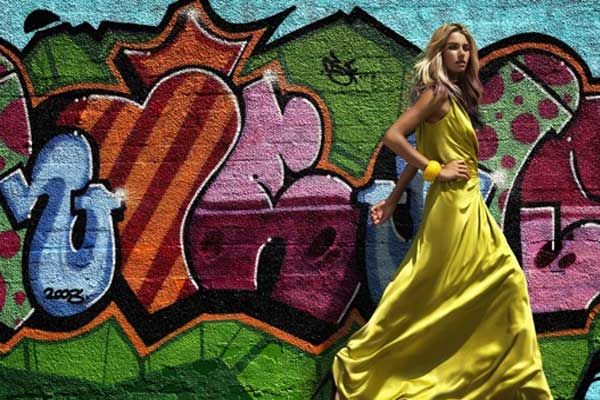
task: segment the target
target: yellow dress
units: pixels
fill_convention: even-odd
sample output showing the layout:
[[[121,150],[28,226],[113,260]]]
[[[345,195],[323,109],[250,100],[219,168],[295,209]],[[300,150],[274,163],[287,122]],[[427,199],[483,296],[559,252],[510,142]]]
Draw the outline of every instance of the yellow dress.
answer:
[[[469,118],[458,103],[451,98],[449,112],[436,123],[422,123],[416,130],[418,150],[427,157],[445,163],[457,159],[465,159],[471,170],[469,181],[433,182],[426,197],[422,222],[407,253],[384,292],[378,306],[369,320],[335,356],[332,368],[334,380],[340,394],[347,400],[452,399],[546,400],[553,399],[544,374],[531,311],[525,276],[503,233],[490,213],[480,192],[477,165],[478,141]]]

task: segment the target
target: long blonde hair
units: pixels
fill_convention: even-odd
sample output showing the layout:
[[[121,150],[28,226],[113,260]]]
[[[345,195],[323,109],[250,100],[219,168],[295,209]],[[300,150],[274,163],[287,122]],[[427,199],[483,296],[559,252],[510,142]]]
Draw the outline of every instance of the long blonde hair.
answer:
[[[413,104],[424,90],[432,86],[434,91],[445,90],[465,108],[474,126],[478,127],[482,126],[481,116],[479,112],[479,103],[483,90],[479,76],[479,61],[476,43],[472,35],[464,25],[456,23],[449,24],[445,23],[436,29],[420,58],[414,67],[414,81],[411,93],[411,99]],[[459,32],[464,35],[470,45],[470,55],[464,77],[455,84],[449,78],[443,63],[442,52],[449,36],[454,32]]]

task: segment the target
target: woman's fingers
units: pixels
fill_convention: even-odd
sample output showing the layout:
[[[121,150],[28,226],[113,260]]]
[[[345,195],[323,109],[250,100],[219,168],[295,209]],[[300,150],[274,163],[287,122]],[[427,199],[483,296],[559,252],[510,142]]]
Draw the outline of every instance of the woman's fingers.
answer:
[[[379,203],[378,203],[371,208],[371,217],[372,221],[375,225],[379,225],[384,222],[384,220],[388,218],[387,217],[384,219],[384,214],[385,210],[384,206],[384,202],[383,201]]]
[[[463,179],[467,180],[470,179],[470,175],[468,171],[466,170],[457,170],[455,174],[454,179]]]
[[[375,224],[379,224],[378,223],[380,219],[380,208],[375,206],[371,210],[371,218]]]
[[[470,175],[468,167],[465,161],[463,160],[456,160],[456,164],[455,173],[456,179],[463,179],[467,180],[470,179]]]

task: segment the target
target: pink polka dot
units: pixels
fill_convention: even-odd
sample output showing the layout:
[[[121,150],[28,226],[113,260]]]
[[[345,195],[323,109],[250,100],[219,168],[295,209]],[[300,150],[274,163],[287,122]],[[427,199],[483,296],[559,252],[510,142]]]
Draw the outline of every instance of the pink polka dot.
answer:
[[[479,150],[479,154],[478,156],[481,161],[486,160],[492,157],[496,154],[498,147],[498,137],[494,129],[490,125],[485,125],[482,129],[478,131]]]
[[[518,96],[515,96],[513,101],[514,103],[514,104],[518,105],[522,105],[523,103],[523,97],[520,95],[516,95]]]
[[[7,286],[7,285],[1,273],[0,275],[0,312],[4,307],[6,298]]]
[[[485,84],[484,82],[483,95],[480,103],[484,105],[494,103],[500,100],[504,92],[504,82],[502,77],[498,74],[492,76]]]
[[[20,306],[23,304],[26,298],[26,294],[22,291],[18,291],[14,293],[13,297],[16,304]]]
[[[540,101],[538,105],[538,110],[540,114],[541,117],[547,119],[551,119],[555,118],[558,114],[558,110],[559,111],[557,106],[552,100],[548,99],[543,99],[545,100]]]
[[[516,163],[515,158],[509,155],[505,155],[502,157],[501,164],[503,168],[509,169],[514,167]]]
[[[5,258],[10,258],[14,256],[20,249],[20,239],[15,231],[5,231],[0,234],[0,257]]]
[[[524,75],[519,71],[515,70],[513,70],[511,74],[511,80],[516,83],[521,81],[524,79]]]
[[[4,169],[5,165],[5,160],[4,158],[0,156],[0,172]]]
[[[539,124],[535,116],[529,113],[524,113],[517,116],[511,123],[511,131],[514,138],[518,141],[522,143],[528,144],[534,142],[539,135],[540,131]]]
[[[498,121],[499,120],[503,118],[503,113],[501,112],[497,112],[495,113],[495,117]]]
[[[571,102],[572,98],[568,93],[563,96],[563,100],[566,104],[567,103]]]
[[[498,203],[501,210],[504,209],[508,193],[508,189],[502,192],[498,198]]]

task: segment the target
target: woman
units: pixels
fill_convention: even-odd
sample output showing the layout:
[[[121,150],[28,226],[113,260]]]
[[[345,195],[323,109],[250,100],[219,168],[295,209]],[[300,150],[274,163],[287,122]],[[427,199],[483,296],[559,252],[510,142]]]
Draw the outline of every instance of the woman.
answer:
[[[468,30],[460,24],[445,24],[434,32],[422,59],[415,67],[414,103],[387,131],[383,139],[384,144],[407,161],[407,166],[399,178],[395,190],[388,198],[371,207],[371,219],[378,225],[390,218],[401,194],[419,169],[423,170],[424,179],[432,181],[425,203],[422,222],[410,248],[384,292],[377,308],[370,319],[335,356],[332,371],[337,390],[336,399],[359,400],[433,399],[553,399],[544,374],[531,312],[525,276],[503,234],[487,208],[480,192],[477,164],[478,143],[473,124],[480,126],[478,104],[482,91],[478,76],[479,64],[475,42]],[[417,149],[411,146],[405,137],[416,129]]]

